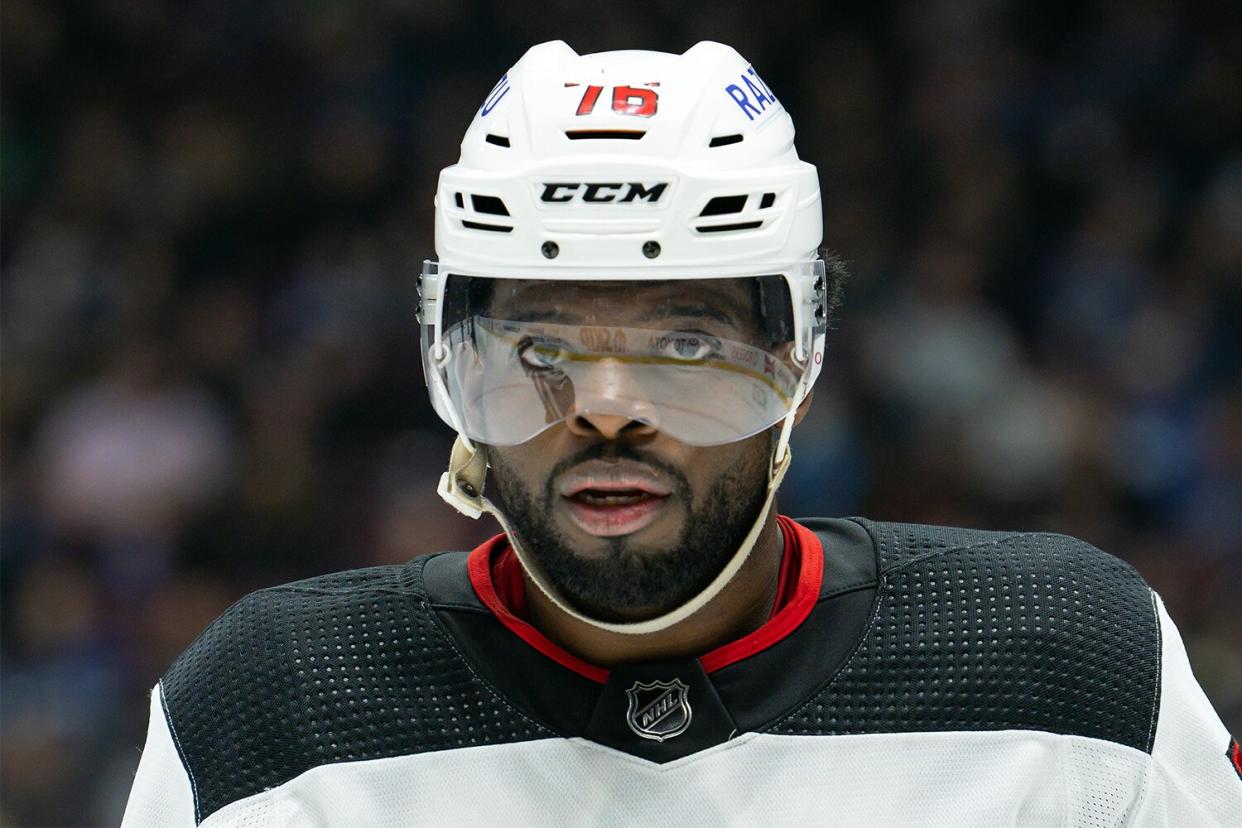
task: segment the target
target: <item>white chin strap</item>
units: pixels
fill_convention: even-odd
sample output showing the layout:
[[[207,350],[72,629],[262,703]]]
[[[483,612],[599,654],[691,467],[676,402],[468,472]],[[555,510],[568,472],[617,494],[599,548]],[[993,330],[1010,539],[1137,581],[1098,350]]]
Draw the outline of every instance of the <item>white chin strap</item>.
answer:
[[[741,568],[751,552],[767,519],[775,494],[790,464],[791,456],[788,443],[796,413],[796,406],[783,420],[780,434],[770,465],[766,496],[763,506],[742,543],[723,569],[704,589],[681,605],[662,615],[642,621],[620,623],[603,621],[583,614],[568,603],[553,586],[546,574],[519,543],[505,515],[482,494],[487,468],[483,454],[460,432],[452,450],[449,468],[440,478],[438,492],[443,499],[464,515],[477,520],[485,511],[493,515],[507,534],[511,545],[525,571],[544,594],[562,611],[580,621],[610,632],[636,635],[653,633],[669,628],[699,611],[721,592]]]

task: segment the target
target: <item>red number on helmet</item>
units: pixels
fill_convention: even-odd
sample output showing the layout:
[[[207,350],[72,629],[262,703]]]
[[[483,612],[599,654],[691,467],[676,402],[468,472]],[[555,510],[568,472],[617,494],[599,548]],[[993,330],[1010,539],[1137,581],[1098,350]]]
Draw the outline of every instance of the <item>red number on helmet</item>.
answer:
[[[650,117],[655,114],[657,107],[657,94],[653,89],[627,86],[619,86],[614,88],[612,107],[613,111],[618,113],[646,117]]]
[[[589,85],[586,89],[582,99],[576,111],[576,115],[580,116],[589,114],[593,109],[603,87],[594,85]]]

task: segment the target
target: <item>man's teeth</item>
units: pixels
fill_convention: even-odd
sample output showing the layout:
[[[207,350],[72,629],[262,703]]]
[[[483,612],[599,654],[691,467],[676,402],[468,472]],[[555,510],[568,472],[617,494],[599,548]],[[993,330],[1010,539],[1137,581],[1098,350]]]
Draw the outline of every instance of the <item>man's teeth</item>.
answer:
[[[638,491],[606,491],[584,490],[574,497],[590,505],[601,506],[611,506],[628,505],[639,501],[649,496],[648,492]]]

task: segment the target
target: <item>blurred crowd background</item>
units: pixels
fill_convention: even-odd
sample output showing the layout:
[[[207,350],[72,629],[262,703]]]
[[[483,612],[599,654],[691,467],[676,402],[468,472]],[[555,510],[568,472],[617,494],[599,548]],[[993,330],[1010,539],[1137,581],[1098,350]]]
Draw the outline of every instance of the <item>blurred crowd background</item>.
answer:
[[[1242,735],[1242,283],[1242,25],[1227,4],[949,0],[852,4],[488,2],[472,1],[4,0],[2,61],[2,392],[0,824],[88,825],[118,822],[146,730],[149,690],[176,654],[231,601],[256,588],[342,568],[399,562],[426,550],[470,547],[496,530],[454,514],[433,492],[452,439],[426,403],[414,316],[414,275],[431,251],[434,184],[485,94],[531,43],[561,37],[582,53],[623,47],[681,51],[703,38],[729,42],[749,58],[795,118],[802,155],[820,167],[828,241],[853,271],[811,415],[795,436],[795,465],[780,497],[782,512],[1070,532],[1130,561],[1163,595],[1186,640],[1197,675],[1233,733]]]

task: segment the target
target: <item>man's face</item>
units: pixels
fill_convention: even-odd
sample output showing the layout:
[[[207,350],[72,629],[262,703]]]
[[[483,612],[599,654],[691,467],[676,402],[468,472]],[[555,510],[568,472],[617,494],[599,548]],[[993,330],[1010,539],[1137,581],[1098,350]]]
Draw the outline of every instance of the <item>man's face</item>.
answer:
[[[625,621],[653,617],[684,603],[718,575],[754,523],[765,499],[772,432],[717,446],[697,447],[672,439],[654,426],[623,415],[581,410],[521,445],[487,448],[498,502],[528,554],[533,556],[559,590],[579,610],[602,620]],[[745,280],[722,280],[711,283],[692,282],[604,284],[567,292],[545,282],[518,283],[494,298],[488,312],[495,318],[574,325],[601,325],[699,333],[744,343],[758,339],[754,303]],[[625,370],[615,365],[600,370]]]

